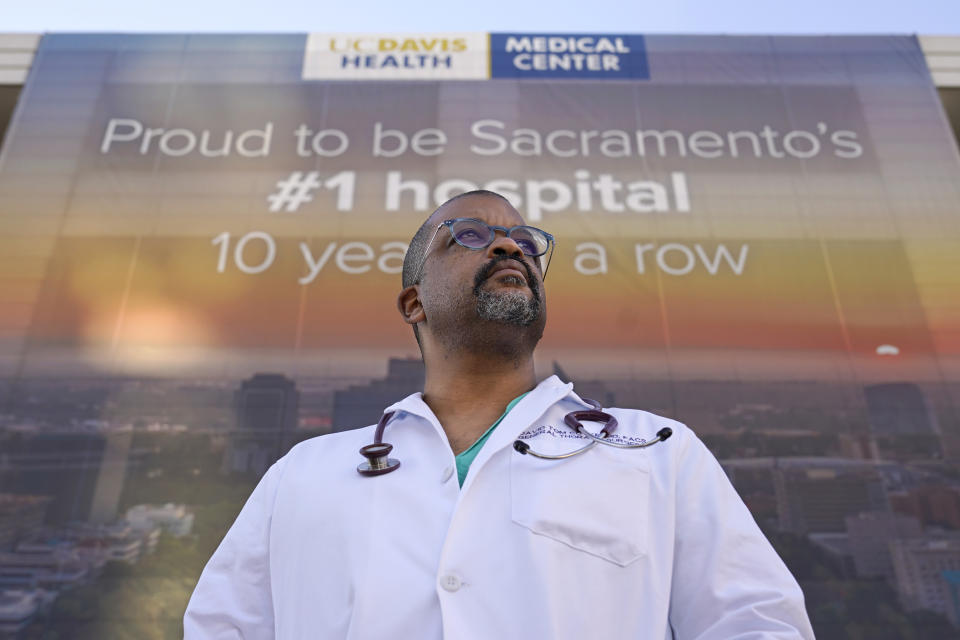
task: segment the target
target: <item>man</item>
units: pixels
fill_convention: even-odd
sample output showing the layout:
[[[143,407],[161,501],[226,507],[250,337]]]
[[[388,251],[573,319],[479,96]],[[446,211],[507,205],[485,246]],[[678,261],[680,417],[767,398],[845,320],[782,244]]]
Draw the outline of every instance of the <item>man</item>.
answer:
[[[426,365],[425,389],[389,407],[384,437],[402,465],[376,476],[357,474],[358,448],[373,441],[373,427],[315,438],[300,444],[268,470],[202,574],[184,617],[186,640],[239,638],[572,639],[651,638],[712,639],[813,638],[800,589],[757,526],[711,454],[685,425],[641,411],[605,408],[619,423],[609,439],[622,444],[651,443],[665,426],[673,437],[645,448],[623,449],[601,443],[567,459],[538,459],[586,447],[592,440],[564,425],[565,415],[591,407],[555,375],[537,384],[532,355],[546,323],[544,276],[553,237],[525,225],[516,210],[501,195],[480,191],[458,196],[439,207],[414,236],[405,260],[398,307],[403,320],[413,326]],[[602,427],[586,422],[592,434]]]

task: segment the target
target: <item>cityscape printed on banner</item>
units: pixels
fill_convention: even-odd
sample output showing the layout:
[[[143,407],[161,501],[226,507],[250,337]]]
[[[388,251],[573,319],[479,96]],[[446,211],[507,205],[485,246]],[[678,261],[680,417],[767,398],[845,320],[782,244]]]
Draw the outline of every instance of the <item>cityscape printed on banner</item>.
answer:
[[[478,186],[503,192],[529,220],[559,238],[550,273],[548,330],[536,357],[539,378],[555,374],[601,405],[645,410],[685,422],[706,443],[799,583],[818,638],[950,638],[960,633],[960,349],[955,298],[958,283],[957,151],[915,38],[646,37],[636,34],[311,34],[278,36],[45,35],[0,156],[0,396],[0,635],[16,638],[182,638],[182,614],[201,571],[266,469],[303,439],[375,424],[383,407],[422,389],[425,373],[409,328],[392,315],[407,240],[436,204]]]
[[[193,582],[264,470],[295,444],[309,437],[375,423],[382,407],[422,388],[424,372],[420,359],[391,359],[384,377],[352,382],[340,378],[297,380],[279,373],[259,373],[234,385],[216,381],[125,379],[51,379],[14,382],[3,390],[0,520],[0,582],[5,590],[3,631],[39,634],[87,628],[91,637],[127,626],[174,636]],[[801,584],[820,637],[842,637],[849,621],[871,617],[882,604],[894,618],[934,633],[950,633],[960,545],[960,487],[955,460],[960,451],[946,450],[940,420],[942,390],[908,382],[860,387],[814,382],[631,381],[599,379],[575,381],[577,392],[609,406],[649,409],[690,423],[715,454],[755,518]],[[94,601],[104,619],[91,620],[79,610]],[[151,607],[135,625],[126,607]],[[125,586],[135,579],[143,582],[134,594]],[[558,362],[552,373],[570,379]]]

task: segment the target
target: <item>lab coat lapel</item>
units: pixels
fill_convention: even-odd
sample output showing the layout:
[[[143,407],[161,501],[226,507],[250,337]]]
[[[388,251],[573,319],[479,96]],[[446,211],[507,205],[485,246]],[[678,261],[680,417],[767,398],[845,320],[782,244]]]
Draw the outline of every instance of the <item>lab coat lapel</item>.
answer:
[[[462,492],[467,490],[475,477],[480,471],[490,457],[503,448],[512,445],[519,434],[559,401],[572,393],[573,383],[563,383],[555,374],[542,381],[518,403],[514,407],[494,430],[470,466],[467,477],[462,488]]]

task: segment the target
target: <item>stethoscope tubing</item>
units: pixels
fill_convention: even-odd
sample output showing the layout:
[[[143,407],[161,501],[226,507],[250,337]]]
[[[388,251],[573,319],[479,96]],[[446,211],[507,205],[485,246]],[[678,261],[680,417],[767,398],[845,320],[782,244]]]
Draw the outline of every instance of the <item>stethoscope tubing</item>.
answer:
[[[592,448],[597,444],[596,441],[592,441],[583,447],[563,454],[546,454],[540,453],[530,448],[528,444],[520,440],[516,440],[513,445],[514,449],[524,455],[528,454],[541,459],[552,460],[559,460],[569,458],[584,452]]]
[[[626,443],[619,443],[607,440],[603,437],[599,437],[591,433],[585,429],[581,428],[578,432],[583,434],[592,439],[596,444],[597,442],[609,446],[624,449],[630,449],[645,448],[669,438],[673,431],[669,428],[660,429],[655,438],[647,442],[637,443],[632,444]]]
[[[591,440],[586,446],[561,454],[545,454],[534,450],[526,443],[521,440],[516,440],[513,445],[515,450],[524,455],[531,455],[540,459],[555,460],[566,459],[587,451],[598,443],[621,449],[636,449],[648,447],[658,442],[666,441],[672,434],[672,429],[666,427],[657,432],[656,437],[649,442],[635,443],[631,444],[614,442],[607,439],[614,431],[618,425],[616,418],[611,415],[601,411],[599,403],[588,398],[582,398],[584,402],[593,408],[589,410],[570,412],[564,418],[564,423],[574,431],[587,437]],[[583,426],[580,420],[597,421],[604,421],[604,425],[599,434],[592,433]]]

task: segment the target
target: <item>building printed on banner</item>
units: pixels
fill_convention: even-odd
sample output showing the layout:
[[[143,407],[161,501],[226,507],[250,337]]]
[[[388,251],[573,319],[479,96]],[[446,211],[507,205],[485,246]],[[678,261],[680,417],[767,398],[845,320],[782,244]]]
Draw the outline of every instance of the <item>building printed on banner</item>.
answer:
[[[489,59],[488,34],[480,32],[470,33],[399,34],[338,34],[316,33],[309,34],[305,49],[302,76],[304,80],[431,79],[458,80],[485,79],[489,78]]]
[[[491,74],[492,78],[528,78],[625,79],[636,80],[650,78],[644,37],[640,35],[556,34],[495,34],[490,36]]]

